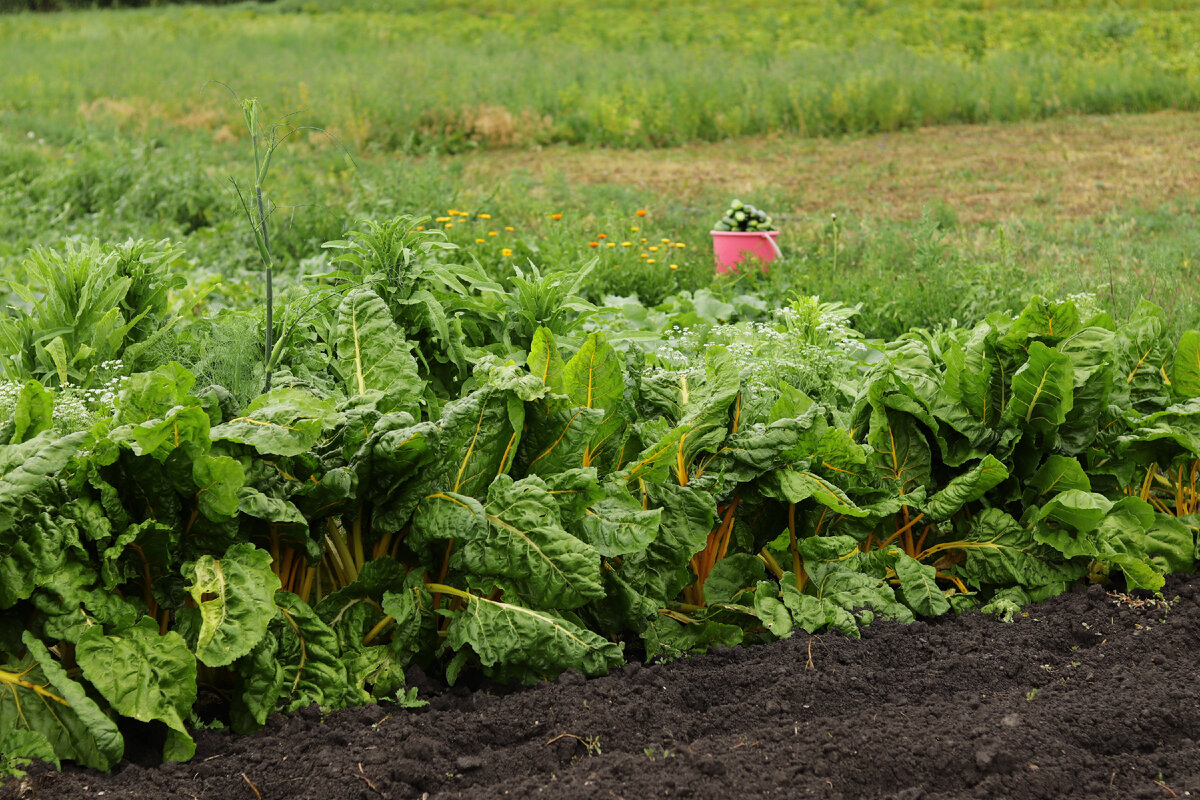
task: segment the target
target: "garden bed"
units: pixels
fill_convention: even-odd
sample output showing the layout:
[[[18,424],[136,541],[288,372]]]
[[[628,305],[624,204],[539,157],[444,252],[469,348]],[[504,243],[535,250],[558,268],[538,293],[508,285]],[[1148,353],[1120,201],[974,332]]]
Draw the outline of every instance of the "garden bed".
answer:
[[[426,682],[421,694],[432,700],[423,712],[374,705],[322,715],[316,708],[271,718],[263,731],[244,737],[200,731],[192,762],[152,766],[155,747],[144,747],[145,763],[123,763],[111,776],[72,767],[62,774],[44,766],[0,789],[0,798],[124,798],[494,798],[500,796],[566,798],[790,796],[903,798],[1171,798],[1200,793],[1200,576],[1169,578],[1161,600],[1091,586],[1027,608],[1007,625],[976,612],[908,625],[881,621],[863,629],[861,641],[837,634],[805,635],[758,647],[718,649],[708,654],[657,666],[629,665],[606,677],[586,681],[572,670],[556,682],[521,691],[438,692]],[[129,755],[140,758],[132,735]]]

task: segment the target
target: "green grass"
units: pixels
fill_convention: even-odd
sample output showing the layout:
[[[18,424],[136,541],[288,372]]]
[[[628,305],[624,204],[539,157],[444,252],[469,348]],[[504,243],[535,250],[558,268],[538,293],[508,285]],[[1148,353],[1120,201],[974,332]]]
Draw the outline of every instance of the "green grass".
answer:
[[[210,137],[228,97],[206,81],[221,81],[281,112],[303,107],[306,121],[331,129],[356,147],[408,152],[561,142],[647,147],[779,132],[809,135],[887,131],[922,125],[1038,118],[1068,112],[1095,113],[1200,107],[1200,2],[1142,3],[1133,8],[1026,0],[891,3],[841,0],[797,4],[779,0],[750,4],[560,0],[352,3],[281,0],[275,4],[12,15],[0,19],[0,41],[8,66],[0,76],[0,131],[62,143],[77,137],[81,127],[155,133],[178,128]]]

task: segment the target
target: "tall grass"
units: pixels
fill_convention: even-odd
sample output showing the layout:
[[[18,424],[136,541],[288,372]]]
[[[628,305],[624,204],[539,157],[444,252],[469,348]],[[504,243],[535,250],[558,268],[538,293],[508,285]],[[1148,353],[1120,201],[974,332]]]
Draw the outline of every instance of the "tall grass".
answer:
[[[309,123],[331,130],[358,148],[421,151],[567,142],[643,148],[776,132],[816,135],[884,131],[929,124],[1025,119],[1063,113],[1100,113],[1200,107],[1200,1],[1147,3],[1131,8],[1012,0],[990,3],[784,2],[740,3],[529,0],[525,2],[343,3],[282,0],[269,6],[196,7],[0,17],[0,41],[8,67],[0,73],[0,131],[61,142],[74,136],[82,119],[92,128],[156,133],[166,128],[215,134],[226,124],[219,93],[200,89],[211,78],[257,94],[268,108],[306,108]]]

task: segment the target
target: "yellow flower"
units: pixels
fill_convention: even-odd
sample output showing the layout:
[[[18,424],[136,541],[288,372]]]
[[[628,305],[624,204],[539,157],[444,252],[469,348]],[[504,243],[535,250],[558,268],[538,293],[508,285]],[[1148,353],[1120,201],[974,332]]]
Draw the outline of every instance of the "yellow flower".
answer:
[[[487,220],[491,219],[491,215],[486,213],[481,213],[477,215],[479,219]]]
[[[454,226],[453,223],[447,223],[443,226],[447,229],[451,228]]]
[[[670,244],[670,240],[666,238],[664,238],[660,241],[665,244]]]
[[[513,253],[512,249],[508,248],[502,248],[501,253],[502,257],[512,257]]]
[[[644,259],[648,258],[648,254],[646,253],[642,253],[641,252],[640,257]]]
[[[621,243],[623,247],[628,247],[632,246],[632,242],[626,241]]]
[[[488,236],[498,236],[498,233],[495,231],[489,231],[488,234]]]
[[[656,259],[648,259],[647,263],[651,264],[656,263]]]
[[[449,222],[451,219],[451,217],[438,217],[435,221],[440,223]]]
[[[631,227],[631,231],[633,232],[637,232],[641,229],[638,227]]]
[[[684,248],[685,246],[685,244],[681,242],[682,243],[677,243],[675,246],[678,248]]]
[[[416,227],[416,230],[421,231],[422,231],[426,228],[422,225],[420,225]]]
[[[676,270],[679,268],[677,264],[671,264],[669,269]]]
[[[457,210],[453,209],[449,209],[447,213],[452,216],[456,216],[459,212]]]
[[[648,249],[652,252],[656,252],[659,248],[656,246],[652,246]]]
[[[606,246],[612,248],[616,246],[616,243],[612,242],[608,242]]]
[[[477,243],[484,243],[486,240],[483,238],[476,238],[475,241]]]
[[[510,232],[515,230],[512,226],[507,226],[503,228],[505,229],[503,230]]]

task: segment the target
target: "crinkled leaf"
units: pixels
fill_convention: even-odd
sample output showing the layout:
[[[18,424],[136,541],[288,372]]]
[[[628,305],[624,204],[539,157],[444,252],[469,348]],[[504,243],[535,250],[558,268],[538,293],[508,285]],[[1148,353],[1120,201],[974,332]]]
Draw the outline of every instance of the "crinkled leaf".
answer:
[[[321,436],[324,418],[333,413],[333,403],[316,397],[301,390],[286,387],[277,389],[254,400],[241,415],[224,424],[213,427],[210,432],[212,440],[228,440],[252,446],[260,453],[267,455],[294,456],[311,449]]]
[[[385,302],[373,290],[362,288],[351,291],[344,297],[339,307],[336,334],[337,367],[344,380],[348,393],[361,395],[373,390],[381,391],[387,399],[385,410],[403,410],[420,419],[420,399],[425,385],[418,373],[418,365],[401,330],[393,320]]]
[[[622,646],[608,641],[589,630],[550,611],[531,609],[471,595],[463,608],[450,614],[452,618],[447,630],[447,643],[453,651],[469,646],[489,673],[514,678],[524,683],[555,677],[564,670],[574,668],[589,676],[603,675],[623,662]]]
[[[1194,330],[1188,330],[1182,335],[1174,357],[1171,382],[1172,388],[1176,395],[1186,399],[1200,397],[1200,331]]]
[[[107,636],[98,625],[91,628],[79,638],[76,648],[76,658],[85,678],[92,683],[119,714],[145,722],[157,719],[177,734],[169,740],[164,759],[186,761],[195,753],[195,745],[185,726],[197,693],[197,666],[195,657],[188,648],[182,636],[172,630],[160,636],[157,623],[148,617],[131,627]]]
[[[249,653],[263,636],[277,611],[273,597],[281,585],[280,579],[271,570],[271,555],[249,544],[237,544],[230,547],[219,560],[207,555],[183,566],[182,574],[191,581],[188,589],[199,610],[201,622],[196,648],[197,657],[208,666],[224,666]]]
[[[1039,341],[1030,344],[1028,361],[1017,370],[1012,379],[1012,396],[1006,411],[1006,418],[1030,430],[1047,436],[1065,421],[1073,403],[1073,387],[1074,369],[1069,357],[1046,346]]]
[[[950,604],[945,595],[936,583],[936,570],[933,566],[924,564],[899,551],[894,569],[900,581],[900,594],[906,605],[918,614],[929,617],[941,615],[950,609]]]
[[[925,502],[921,509],[933,520],[944,520],[952,516],[967,503],[976,501],[1007,478],[1009,473],[1004,464],[990,455],[986,455],[983,460],[969,471],[954,478],[942,489]]]

